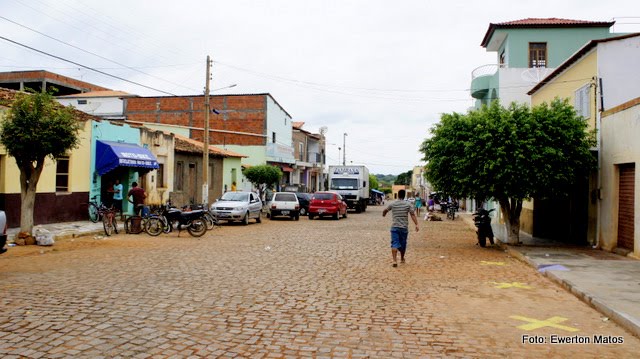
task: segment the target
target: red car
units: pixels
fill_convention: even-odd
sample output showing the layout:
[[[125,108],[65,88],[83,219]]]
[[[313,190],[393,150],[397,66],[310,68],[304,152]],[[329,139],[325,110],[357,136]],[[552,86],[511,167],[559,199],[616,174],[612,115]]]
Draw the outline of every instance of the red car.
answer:
[[[317,192],[312,195],[309,205],[308,216],[310,220],[317,216],[321,218],[324,216],[332,216],[333,220],[338,220],[340,217],[347,218],[347,205],[339,193],[332,192]]]

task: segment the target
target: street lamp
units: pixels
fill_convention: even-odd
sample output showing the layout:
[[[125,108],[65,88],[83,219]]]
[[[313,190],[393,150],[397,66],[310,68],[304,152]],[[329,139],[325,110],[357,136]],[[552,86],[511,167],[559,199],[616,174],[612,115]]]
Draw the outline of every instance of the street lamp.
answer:
[[[339,147],[338,146],[339,154],[338,159],[338,163],[339,165],[341,154],[341,149],[343,148]]]
[[[347,133],[344,133],[343,136],[343,166],[347,165],[346,164],[346,139]]]

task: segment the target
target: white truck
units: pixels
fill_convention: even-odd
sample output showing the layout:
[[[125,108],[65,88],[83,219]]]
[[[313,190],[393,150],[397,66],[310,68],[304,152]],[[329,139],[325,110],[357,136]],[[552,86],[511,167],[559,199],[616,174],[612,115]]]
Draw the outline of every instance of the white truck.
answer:
[[[369,171],[366,166],[358,165],[336,166],[329,166],[329,189],[338,193],[343,197],[349,208],[354,209],[358,213],[366,211],[367,204],[369,199],[370,188],[369,181]]]

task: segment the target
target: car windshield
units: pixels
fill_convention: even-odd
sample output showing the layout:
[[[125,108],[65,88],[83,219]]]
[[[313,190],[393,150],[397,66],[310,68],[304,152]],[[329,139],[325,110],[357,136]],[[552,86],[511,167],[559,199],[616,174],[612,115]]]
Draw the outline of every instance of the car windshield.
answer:
[[[334,196],[333,194],[329,193],[318,193],[313,195],[313,199],[320,200],[332,200]]]
[[[357,190],[358,188],[358,179],[346,178],[334,178],[331,182],[331,187],[329,187],[333,190]]]
[[[293,193],[276,193],[273,200],[276,201],[290,201],[294,202],[297,200],[295,194]]]
[[[231,192],[226,192],[228,193],[224,193],[220,200],[225,201],[235,201],[248,202],[249,200],[249,194],[247,193]]]

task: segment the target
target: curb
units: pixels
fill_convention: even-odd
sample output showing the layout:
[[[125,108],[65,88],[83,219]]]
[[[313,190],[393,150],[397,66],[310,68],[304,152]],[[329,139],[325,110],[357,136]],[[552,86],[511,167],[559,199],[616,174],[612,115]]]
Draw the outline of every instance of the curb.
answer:
[[[625,313],[617,311],[605,304],[602,300],[587,293],[579,289],[576,285],[569,281],[561,278],[551,271],[545,271],[542,273],[538,272],[566,290],[575,296],[580,300],[598,311],[640,339],[640,322],[638,319],[631,317]],[[538,265],[528,257],[504,243],[500,243],[501,248],[505,249],[508,254],[535,269],[538,271]]]

